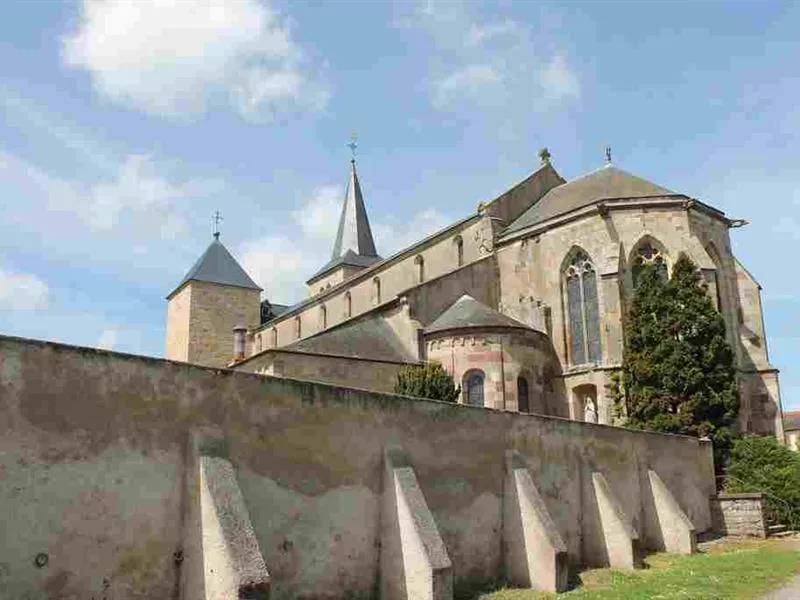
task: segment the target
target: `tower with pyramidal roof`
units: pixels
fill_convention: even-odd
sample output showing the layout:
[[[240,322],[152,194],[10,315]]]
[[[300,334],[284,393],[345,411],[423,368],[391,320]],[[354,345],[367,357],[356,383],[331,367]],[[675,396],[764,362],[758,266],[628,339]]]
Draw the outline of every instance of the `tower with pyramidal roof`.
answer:
[[[248,275],[219,239],[219,233],[215,233],[212,242],[180,282],[168,296],[166,355],[168,359],[208,366],[222,366],[231,362],[233,345],[234,327],[255,327],[260,323],[259,302],[261,289]]]

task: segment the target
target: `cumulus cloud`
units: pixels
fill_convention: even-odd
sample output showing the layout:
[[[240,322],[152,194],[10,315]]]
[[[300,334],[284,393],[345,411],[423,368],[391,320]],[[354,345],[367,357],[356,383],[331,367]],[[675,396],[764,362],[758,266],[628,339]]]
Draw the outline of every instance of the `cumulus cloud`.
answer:
[[[336,185],[327,185],[316,188],[307,202],[298,210],[292,213],[293,220],[300,228],[305,236],[315,239],[328,240],[334,236],[337,230],[344,194],[343,187]]]
[[[565,52],[556,41],[541,33],[534,34],[530,26],[510,18],[487,20],[483,17],[478,3],[453,1],[440,3],[425,2],[403,3],[395,23],[412,34],[421,34],[420,42],[428,48],[430,55],[428,76],[431,104],[440,111],[475,106],[503,111],[505,117],[510,110],[525,111],[543,111],[563,106],[565,101],[574,101],[580,98],[580,80]]]
[[[555,55],[539,70],[539,82],[545,99],[554,102],[578,98],[580,93],[580,83],[575,73],[569,66],[566,58],[562,55]]]
[[[17,273],[0,267],[0,310],[34,310],[47,308],[49,301],[49,287],[43,280],[33,274]]]
[[[502,82],[503,77],[496,68],[486,64],[470,64],[457,69],[438,80],[434,81],[434,87],[433,104],[438,108],[443,108],[455,100],[462,99],[466,96],[476,99],[485,98],[484,94],[491,94],[492,89]]]
[[[327,101],[327,90],[310,73],[302,51],[292,38],[288,20],[277,13],[265,0],[211,0],[207,2],[192,2],[177,0],[104,0],[82,0],[78,28],[62,39],[62,55],[66,65],[88,71],[98,92],[114,101],[152,114],[174,118],[186,118],[203,112],[211,104],[228,103],[248,119],[263,120],[289,109],[320,109]]]

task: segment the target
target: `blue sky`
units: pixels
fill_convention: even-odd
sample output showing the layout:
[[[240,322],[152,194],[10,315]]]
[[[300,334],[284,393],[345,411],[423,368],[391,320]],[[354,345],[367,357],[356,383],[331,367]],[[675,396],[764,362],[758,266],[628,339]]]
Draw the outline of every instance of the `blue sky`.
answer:
[[[88,2],[5,2],[0,36],[0,332],[156,355],[163,354],[165,297],[210,241],[212,211],[223,212],[222,237],[275,301],[293,302],[303,296],[303,281],[326,260],[346,177],[350,135],[359,133],[359,171],[379,251],[385,255],[467,213],[527,175],[538,163],[537,150],[549,146],[556,168],[569,179],[601,165],[607,143],[620,167],[709,203],[752,224],[732,232],[734,251],[762,284],[771,359],[780,369],[784,406],[800,408],[800,375],[792,368],[800,357],[800,283],[788,266],[800,239],[800,37],[800,3],[578,3],[287,2],[250,0],[205,3],[159,0]]]

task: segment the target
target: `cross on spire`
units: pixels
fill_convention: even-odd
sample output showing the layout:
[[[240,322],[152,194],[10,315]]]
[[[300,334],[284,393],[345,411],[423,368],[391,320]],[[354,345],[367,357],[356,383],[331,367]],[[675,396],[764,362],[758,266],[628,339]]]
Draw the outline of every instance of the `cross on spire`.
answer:
[[[219,211],[215,211],[212,216],[213,230],[213,234],[214,238],[218,239],[220,235],[220,231],[219,226],[223,219],[221,214]]]
[[[350,148],[352,157],[350,162],[355,162],[356,150],[358,146],[357,141],[357,135],[354,131],[351,137],[351,141],[346,146]]]
[[[609,165],[612,163],[612,159],[611,148],[610,146],[606,146],[605,153],[606,157],[606,161]]]

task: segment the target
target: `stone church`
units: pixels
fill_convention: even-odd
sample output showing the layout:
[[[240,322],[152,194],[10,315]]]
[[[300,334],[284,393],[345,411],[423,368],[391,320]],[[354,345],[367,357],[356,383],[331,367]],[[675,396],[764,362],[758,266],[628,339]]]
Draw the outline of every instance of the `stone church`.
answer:
[[[497,197],[477,204],[477,211],[389,257],[379,256],[353,160],[331,259],[307,280],[308,298],[290,307],[261,298],[262,291],[219,240],[219,234],[168,297],[166,355],[172,360],[391,393],[398,371],[406,365],[439,360],[462,387],[462,403],[508,411],[528,412],[610,424],[613,412],[606,388],[612,374],[620,368],[623,349],[623,316],[640,266],[655,263],[668,278],[674,260],[683,251],[700,267],[713,301],[725,318],[728,338],[736,356],[742,400],[739,423],[743,431],[783,436],[778,372],[769,361],[758,282],[732,253],[729,230],[745,224],[704,202],[643,179],[610,164],[568,182],[555,170],[545,149],[539,169]]]

